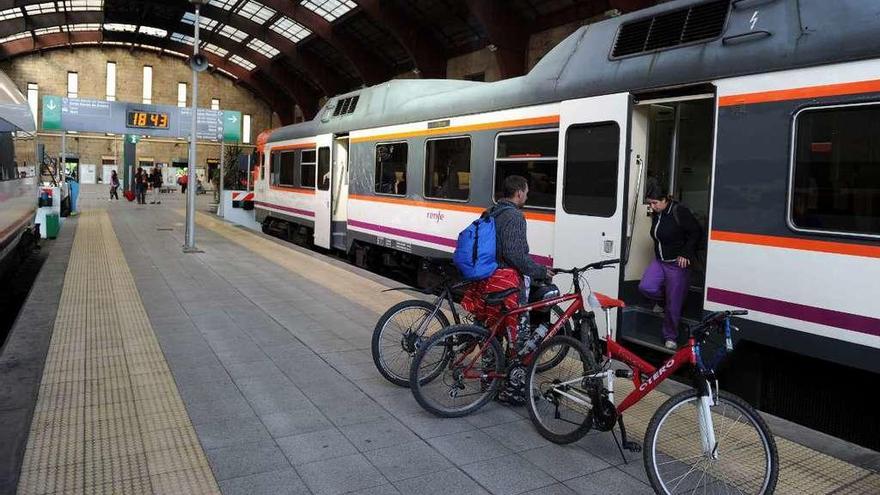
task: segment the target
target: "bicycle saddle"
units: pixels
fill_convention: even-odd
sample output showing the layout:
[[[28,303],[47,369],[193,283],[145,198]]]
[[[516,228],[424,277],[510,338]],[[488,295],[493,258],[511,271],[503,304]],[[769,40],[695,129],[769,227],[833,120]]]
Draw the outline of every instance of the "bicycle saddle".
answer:
[[[515,293],[519,292],[519,288],[515,287],[504,290],[496,292],[492,292],[485,294],[484,299],[485,303],[492,306],[499,305],[503,304],[506,298],[511,295]]]

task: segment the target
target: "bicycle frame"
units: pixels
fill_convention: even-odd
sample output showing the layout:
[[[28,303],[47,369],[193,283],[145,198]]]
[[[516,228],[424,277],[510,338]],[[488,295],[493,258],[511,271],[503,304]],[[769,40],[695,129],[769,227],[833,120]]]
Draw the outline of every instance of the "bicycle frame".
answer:
[[[477,354],[465,368],[463,372],[464,376],[471,379],[482,378],[504,378],[507,374],[494,372],[486,374],[477,374],[472,371],[473,365],[484,353],[490,344],[492,338],[496,338],[501,334],[504,322],[509,317],[516,317],[525,312],[537,309],[548,308],[561,303],[573,301],[556,323],[552,325],[542,340],[550,339],[559,332],[563,325],[568,321],[580,310],[584,308],[581,293],[575,292],[566,295],[521,306],[502,314],[490,330],[490,336],[480,348]],[[527,367],[538,351],[536,350],[523,357],[522,364]],[[464,355],[455,365],[459,365],[470,353]],[[508,340],[513,341],[510,334],[508,329]]]

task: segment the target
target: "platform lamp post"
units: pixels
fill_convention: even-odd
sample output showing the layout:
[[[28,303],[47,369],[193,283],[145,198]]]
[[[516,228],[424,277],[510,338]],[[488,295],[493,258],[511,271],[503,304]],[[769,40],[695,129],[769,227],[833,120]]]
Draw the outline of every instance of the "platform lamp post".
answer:
[[[192,92],[192,121],[188,162],[188,171],[186,205],[186,219],[185,242],[183,249],[184,253],[199,252],[195,245],[195,209],[197,186],[196,168],[197,152],[198,73],[204,71],[208,66],[207,59],[199,51],[200,6],[208,2],[206,0],[189,0],[195,7],[193,54],[189,61],[193,73]]]

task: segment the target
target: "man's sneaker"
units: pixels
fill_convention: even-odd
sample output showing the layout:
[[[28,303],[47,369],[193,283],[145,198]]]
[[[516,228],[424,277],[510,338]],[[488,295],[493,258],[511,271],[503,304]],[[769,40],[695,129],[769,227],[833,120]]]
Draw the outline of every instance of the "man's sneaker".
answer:
[[[526,402],[524,387],[515,387],[505,386],[498,394],[496,397],[496,401],[512,406],[523,406]]]
[[[677,347],[677,343],[673,340],[667,339],[665,342],[664,346],[668,349],[672,350],[676,350],[678,346]]]

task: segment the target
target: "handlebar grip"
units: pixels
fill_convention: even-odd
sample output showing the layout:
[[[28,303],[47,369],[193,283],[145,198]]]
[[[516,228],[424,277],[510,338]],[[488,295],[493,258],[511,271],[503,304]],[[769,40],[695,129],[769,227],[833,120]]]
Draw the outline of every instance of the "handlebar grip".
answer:
[[[728,313],[732,316],[738,316],[747,315],[749,311],[745,310],[733,310]]]

